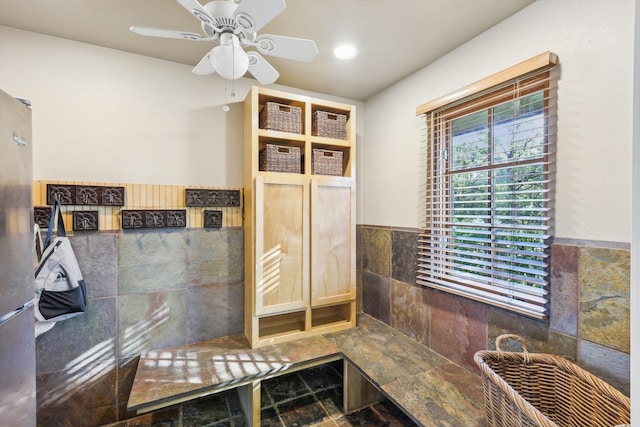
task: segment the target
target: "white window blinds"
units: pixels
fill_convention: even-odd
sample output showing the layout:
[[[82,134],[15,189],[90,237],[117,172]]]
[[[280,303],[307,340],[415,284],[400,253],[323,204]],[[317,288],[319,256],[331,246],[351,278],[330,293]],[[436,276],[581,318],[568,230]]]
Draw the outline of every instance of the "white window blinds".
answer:
[[[549,250],[552,237],[555,157],[555,86],[550,64],[478,92],[418,115],[423,127],[421,135],[425,149],[424,169],[425,175],[423,232],[420,237],[417,280],[420,284],[490,304],[537,318],[546,318],[548,309]]]

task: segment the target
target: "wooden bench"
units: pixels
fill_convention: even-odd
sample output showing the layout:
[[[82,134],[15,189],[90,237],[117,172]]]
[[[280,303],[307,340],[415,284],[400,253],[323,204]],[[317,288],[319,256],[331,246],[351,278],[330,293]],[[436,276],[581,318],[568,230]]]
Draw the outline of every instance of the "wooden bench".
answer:
[[[359,315],[357,327],[347,330],[254,349],[250,348],[244,337],[232,337],[150,352],[141,355],[127,407],[141,414],[230,389],[237,389],[249,426],[260,426],[260,391],[261,381],[281,375],[342,359],[344,360],[344,411],[348,413],[380,400],[385,396],[415,422],[424,426],[485,426],[485,416],[481,381],[479,377],[368,315]]]

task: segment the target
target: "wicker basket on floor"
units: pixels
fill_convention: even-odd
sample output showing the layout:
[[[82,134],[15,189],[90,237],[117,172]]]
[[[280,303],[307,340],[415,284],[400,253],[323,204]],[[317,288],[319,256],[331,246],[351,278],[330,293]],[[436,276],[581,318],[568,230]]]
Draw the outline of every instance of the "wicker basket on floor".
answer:
[[[630,399],[603,381],[578,366],[559,356],[536,353],[529,353],[522,338],[516,335],[508,334],[499,336],[496,340],[496,351],[480,351],[475,354],[474,360],[481,370],[488,427],[518,427],[522,426],[551,427],[611,427],[630,423]],[[522,348],[522,352],[503,352],[499,346],[506,338],[518,341]]]

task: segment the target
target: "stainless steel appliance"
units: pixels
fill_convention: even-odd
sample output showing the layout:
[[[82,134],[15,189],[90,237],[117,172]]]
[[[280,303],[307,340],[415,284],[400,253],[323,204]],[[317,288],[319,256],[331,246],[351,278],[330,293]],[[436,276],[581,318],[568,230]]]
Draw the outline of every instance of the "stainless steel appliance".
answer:
[[[32,143],[31,110],[26,104],[0,90],[0,425],[5,426],[27,427],[36,425],[35,345],[33,304],[34,292],[34,262],[32,188],[33,173],[32,168]]]

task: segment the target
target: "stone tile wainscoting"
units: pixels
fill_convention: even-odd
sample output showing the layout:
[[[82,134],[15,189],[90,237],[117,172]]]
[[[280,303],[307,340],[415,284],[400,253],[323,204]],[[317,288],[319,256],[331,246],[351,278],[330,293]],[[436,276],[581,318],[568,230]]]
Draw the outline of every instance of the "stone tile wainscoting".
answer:
[[[551,287],[550,319],[540,321],[512,313],[464,298],[433,290],[416,284],[416,250],[418,242],[418,230],[413,229],[359,225],[357,229],[358,249],[358,289],[363,311],[375,317],[462,366],[479,373],[473,359],[475,352],[482,349],[495,348],[495,338],[504,333],[515,333],[526,339],[532,351],[564,356],[598,376],[628,396],[630,392],[630,255],[629,244],[567,239],[556,239],[551,250]]]
[[[62,322],[36,340],[38,426],[98,426],[132,418],[126,406],[139,354],[144,351],[239,334],[243,332],[243,228],[230,227],[216,230],[78,233],[70,237],[88,288],[89,310],[84,315]],[[359,225],[357,229],[357,249],[358,311],[364,311],[473,372],[478,372],[472,356],[479,349],[493,348],[495,338],[506,331],[524,336],[534,351],[564,355],[628,395],[630,384],[630,345],[629,328],[630,256],[629,245],[557,239],[552,247],[551,268],[551,312],[549,321],[537,321],[469,300],[415,285],[417,230],[413,229]]]
[[[52,330],[36,339],[37,365],[37,412],[38,426],[99,426],[134,416],[126,410],[127,400],[135,372],[138,354],[148,350],[241,334],[243,330],[243,228],[224,228],[215,230],[197,229],[174,231],[78,233],[70,237],[88,289],[88,310],[86,314],[58,323]]]

